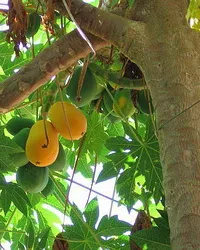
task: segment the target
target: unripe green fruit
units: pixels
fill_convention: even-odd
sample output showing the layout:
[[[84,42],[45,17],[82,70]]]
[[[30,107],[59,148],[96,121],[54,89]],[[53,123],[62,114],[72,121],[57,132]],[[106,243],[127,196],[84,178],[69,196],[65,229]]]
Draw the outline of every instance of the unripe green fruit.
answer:
[[[95,77],[91,70],[88,68],[86,72],[82,87],[80,93],[81,100],[77,100],[77,94],[78,84],[82,68],[82,66],[77,66],[74,71],[73,75],[68,86],[66,88],[66,93],[69,97],[71,101],[72,102],[78,107],[82,107],[90,103],[97,95],[99,91],[99,89],[97,85]]]
[[[59,141],[59,152],[57,157],[55,161],[55,162],[48,166],[51,169],[57,171],[61,171],[66,167],[67,161],[66,154],[64,149],[61,143]]]
[[[24,118],[16,116],[12,118],[8,121],[8,122],[6,126],[7,131],[11,134],[14,135],[15,135],[21,130],[24,128],[31,128],[33,126],[34,122],[33,120],[26,118]]]
[[[30,130],[30,128],[25,128],[21,130],[11,139],[19,146],[23,149],[25,150],[25,147],[26,143]],[[25,152],[19,152],[21,153],[16,153],[11,155],[11,158],[13,162],[14,163],[16,168],[22,167],[23,166],[29,162],[29,161],[27,157]]]
[[[50,177],[46,186],[41,192],[45,197],[49,196],[50,195],[54,192],[55,188],[55,187],[54,183],[51,179]]]
[[[37,193],[42,191],[46,186],[48,182],[49,178],[49,169],[44,167],[38,167],[29,162],[29,163],[22,167],[18,168],[17,172],[16,173],[16,179],[17,183],[21,186],[24,191],[31,193]]]

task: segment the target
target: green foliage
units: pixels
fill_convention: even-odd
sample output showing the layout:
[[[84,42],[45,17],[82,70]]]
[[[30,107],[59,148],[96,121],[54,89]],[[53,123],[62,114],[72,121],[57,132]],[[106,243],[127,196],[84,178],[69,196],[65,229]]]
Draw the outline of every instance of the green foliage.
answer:
[[[96,226],[99,214],[98,207],[98,203],[96,199],[93,199],[87,206],[85,210],[82,215],[81,211],[74,205],[71,206],[70,216],[72,220],[73,225],[67,226],[65,228],[64,237],[69,243],[69,247],[73,249],[75,248],[80,249],[97,249],[101,246],[105,250],[109,245],[109,249],[115,249],[114,246],[110,244],[110,240],[103,240],[108,236],[114,237],[119,236],[126,232],[130,230],[131,225],[129,223],[118,220],[117,215],[109,218],[106,216],[102,217],[97,227]],[[116,238],[115,242],[118,240]],[[85,217],[82,216],[85,215]]]

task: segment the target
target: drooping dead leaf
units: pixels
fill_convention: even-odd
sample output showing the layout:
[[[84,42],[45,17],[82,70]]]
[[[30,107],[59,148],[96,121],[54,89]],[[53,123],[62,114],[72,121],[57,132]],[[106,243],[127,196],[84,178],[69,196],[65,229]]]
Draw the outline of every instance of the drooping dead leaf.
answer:
[[[67,241],[66,240],[65,238],[64,240],[62,233],[59,233],[56,237],[53,244],[52,250],[69,250],[69,246]]]
[[[26,40],[25,33],[27,29],[27,14],[21,0],[9,0],[8,3],[9,9],[8,14],[8,18],[7,25],[9,26],[9,30],[7,36],[7,41],[9,42],[13,41],[15,45],[14,48],[16,55],[19,56],[20,51],[19,46],[21,42],[23,46],[26,47]]]

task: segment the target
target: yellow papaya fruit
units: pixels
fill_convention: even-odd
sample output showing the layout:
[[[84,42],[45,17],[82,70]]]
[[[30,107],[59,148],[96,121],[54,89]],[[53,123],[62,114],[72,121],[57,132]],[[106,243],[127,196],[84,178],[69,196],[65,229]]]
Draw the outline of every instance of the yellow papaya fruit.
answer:
[[[49,118],[57,131],[59,133],[65,138],[69,140],[77,140],[81,138],[85,133],[87,129],[87,120],[84,114],[77,108],[73,105],[67,102],[60,102],[62,101],[54,103],[50,108],[49,111]]]
[[[26,150],[25,148],[26,155],[30,162],[35,165],[41,167],[47,166],[51,164],[56,160],[59,150],[58,134],[51,122],[42,120],[38,120],[32,127],[29,134],[26,144]]]

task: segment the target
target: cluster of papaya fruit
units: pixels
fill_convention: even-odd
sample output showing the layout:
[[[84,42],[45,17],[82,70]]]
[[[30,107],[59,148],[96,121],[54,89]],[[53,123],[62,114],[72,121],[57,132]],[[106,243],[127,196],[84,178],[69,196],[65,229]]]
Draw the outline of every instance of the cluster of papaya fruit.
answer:
[[[67,102],[56,102],[50,107],[49,114],[49,120],[39,120],[35,122],[30,119],[18,117],[14,117],[10,120],[8,122],[6,127],[8,132],[13,135],[13,141],[21,147],[25,152],[14,154],[12,157],[16,167],[17,167],[16,178],[17,183],[26,191],[30,193],[36,193],[41,192],[46,196],[53,192],[54,185],[52,181],[49,177],[49,169],[57,171],[62,171],[65,166],[66,168],[66,156],[65,151],[62,145],[59,141],[59,134],[69,140],[78,140],[84,135],[87,129],[87,120],[83,113],[73,105]]]
[[[152,100],[149,91],[147,90],[136,91],[136,95],[134,99],[134,97],[131,90],[127,89],[123,89],[111,82],[105,91],[104,87],[97,83],[95,75],[88,66],[81,90],[80,91],[80,99],[77,98],[77,94],[78,84],[82,67],[83,66],[77,66],[74,71],[73,75],[69,84],[66,89],[66,93],[72,103],[79,107],[82,107],[89,104],[95,104],[100,96],[102,96],[101,109],[106,115],[111,122],[115,122],[131,116],[138,110],[140,112],[146,114],[153,114],[153,109]]]

